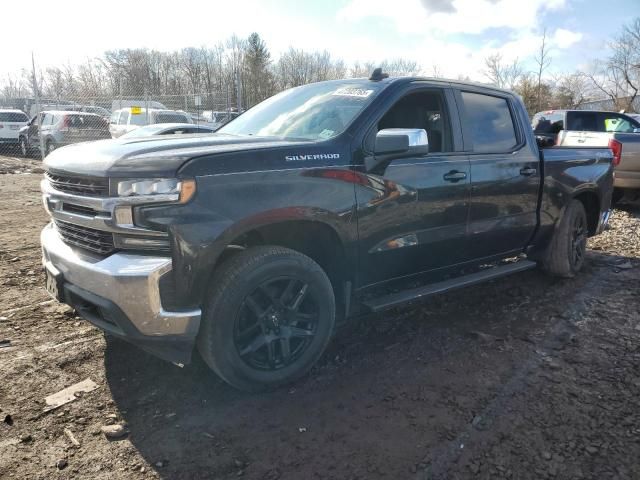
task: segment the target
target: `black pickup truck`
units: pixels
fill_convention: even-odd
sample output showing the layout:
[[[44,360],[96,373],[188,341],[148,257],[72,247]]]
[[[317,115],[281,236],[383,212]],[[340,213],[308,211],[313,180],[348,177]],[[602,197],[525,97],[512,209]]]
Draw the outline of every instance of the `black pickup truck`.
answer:
[[[99,141],[60,148],[46,157],[42,199],[53,220],[40,234],[48,291],[96,326],[177,364],[189,363],[195,346],[215,373],[237,388],[256,391],[289,382],[306,373],[322,354],[338,326],[354,316],[377,311],[441,292],[539,266],[552,274],[571,278],[583,265],[587,237],[600,233],[608,219],[612,188],[612,152],[605,148],[538,148],[523,102],[510,92],[475,84],[420,78],[388,78],[377,70],[371,78],[322,82],[291,89],[262,102],[210,136]]]

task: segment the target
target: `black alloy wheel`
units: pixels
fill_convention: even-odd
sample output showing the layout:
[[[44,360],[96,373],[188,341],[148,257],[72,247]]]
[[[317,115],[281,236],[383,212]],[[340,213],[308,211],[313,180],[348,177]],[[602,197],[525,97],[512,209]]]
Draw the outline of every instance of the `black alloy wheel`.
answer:
[[[284,277],[266,281],[245,298],[238,313],[234,330],[234,344],[240,356],[250,367],[261,370],[278,370],[298,360],[310,344],[316,333],[319,314],[315,299],[309,294],[309,284],[297,278]]]

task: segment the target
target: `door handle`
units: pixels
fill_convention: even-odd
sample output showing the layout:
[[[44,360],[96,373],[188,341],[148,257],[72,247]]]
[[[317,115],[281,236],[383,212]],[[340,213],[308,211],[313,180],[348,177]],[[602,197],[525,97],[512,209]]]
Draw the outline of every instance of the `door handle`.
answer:
[[[457,182],[459,181],[467,178],[467,174],[463,172],[453,170],[443,175],[443,179],[446,181],[453,182]]]
[[[535,174],[536,174],[537,170],[536,168],[530,167],[525,167],[520,170],[520,174],[524,176],[531,176]]]

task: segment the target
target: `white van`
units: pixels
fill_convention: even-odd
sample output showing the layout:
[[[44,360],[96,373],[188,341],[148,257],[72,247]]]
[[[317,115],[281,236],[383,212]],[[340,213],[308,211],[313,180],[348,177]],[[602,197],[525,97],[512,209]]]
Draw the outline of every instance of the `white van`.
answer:
[[[110,117],[109,128],[112,138],[117,138],[137,128],[147,125],[163,123],[193,123],[190,117],[187,113],[181,111],[157,109],[150,109],[134,107],[128,107],[114,111]]]

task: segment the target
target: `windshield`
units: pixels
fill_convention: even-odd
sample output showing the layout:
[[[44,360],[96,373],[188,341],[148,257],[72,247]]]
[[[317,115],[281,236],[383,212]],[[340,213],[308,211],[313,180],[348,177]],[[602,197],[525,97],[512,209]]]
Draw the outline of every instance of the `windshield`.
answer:
[[[178,113],[172,112],[158,112],[155,117],[155,123],[188,123],[189,121],[186,115]]]
[[[324,140],[342,133],[351,122],[372,100],[384,87],[384,84],[361,80],[362,81],[323,82],[287,90],[268,99],[254,107],[221,128],[218,132],[239,135],[273,136],[285,138],[300,138],[312,140]]]

